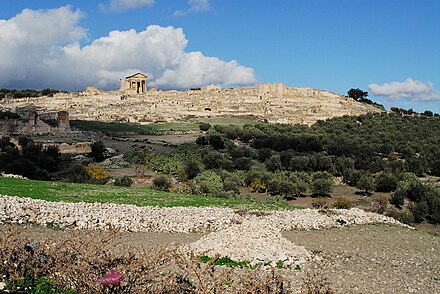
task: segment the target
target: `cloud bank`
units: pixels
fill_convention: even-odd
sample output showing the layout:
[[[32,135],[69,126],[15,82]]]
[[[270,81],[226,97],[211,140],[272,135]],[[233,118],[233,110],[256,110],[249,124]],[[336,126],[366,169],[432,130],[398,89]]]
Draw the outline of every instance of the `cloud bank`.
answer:
[[[81,46],[80,41],[87,39],[87,30],[77,24],[82,16],[81,12],[69,6],[56,9],[44,10],[25,10],[8,20],[0,20],[0,87],[15,88],[34,88],[39,89],[48,87],[69,90],[81,90],[90,85],[105,89],[118,88],[120,78],[139,72],[145,73],[150,77],[151,84],[163,89],[185,89],[210,84],[221,84],[225,86],[237,86],[254,85],[256,81],[253,69],[239,64],[234,60],[227,62],[215,57],[208,57],[199,52],[185,52],[188,42],[181,28],[165,27],[150,25],[145,30],[138,32],[134,30],[110,32],[107,36],[94,40],[88,46]]]
[[[440,100],[440,92],[438,92],[430,82],[424,83],[420,81],[414,80],[412,78],[408,78],[403,82],[396,82],[385,83],[381,85],[375,84],[370,84],[369,87],[371,93],[376,96],[382,96],[386,98],[391,101],[395,101],[401,99],[405,99],[409,101],[429,101]]]
[[[154,5],[155,1],[156,0],[111,0],[106,4],[99,4],[99,8],[103,11],[113,11],[118,12],[126,10],[134,9],[142,7],[150,6]]]

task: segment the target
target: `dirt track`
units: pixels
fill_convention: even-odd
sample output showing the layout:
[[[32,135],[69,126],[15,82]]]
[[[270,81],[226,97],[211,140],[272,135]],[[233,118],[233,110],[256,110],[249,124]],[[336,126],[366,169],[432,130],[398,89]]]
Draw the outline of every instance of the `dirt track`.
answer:
[[[423,232],[400,227],[381,225],[368,225],[348,228],[317,231],[299,231],[284,232],[284,236],[298,245],[303,245],[308,249],[322,257],[322,262],[317,263],[317,270],[329,279],[333,288],[342,293],[440,293],[440,237],[433,236]]]

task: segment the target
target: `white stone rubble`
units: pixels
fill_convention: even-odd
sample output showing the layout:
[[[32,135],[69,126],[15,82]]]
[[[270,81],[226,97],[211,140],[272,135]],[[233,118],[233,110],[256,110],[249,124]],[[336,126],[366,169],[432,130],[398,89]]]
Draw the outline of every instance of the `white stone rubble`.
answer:
[[[289,211],[268,211],[260,213],[238,211],[230,208],[206,207],[201,208],[191,207],[174,207],[170,208],[150,207],[138,207],[133,205],[51,202],[40,200],[7,196],[0,196],[0,223],[22,223],[29,222],[44,225],[50,224],[61,228],[88,229],[112,229],[128,231],[186,233],[194,232],[201,233],[211,233],[203,237],[198,241],[187,246],[186,249],[211,256],[217,255],[226,256],[237,261],[249,261],[253,264],[261,264],[281,262],[292,267],[300,266],[310,259],[311,255],[304,247],[293,244],[281,235],[281,231],[294,229],[301,230],[310,230],[325,229],[350,225],[381,223],[406,226],[394,219],[378,214],[364,211],[360,209],[341,210],[335,209],[322,211],[314,209],[301,209]]]

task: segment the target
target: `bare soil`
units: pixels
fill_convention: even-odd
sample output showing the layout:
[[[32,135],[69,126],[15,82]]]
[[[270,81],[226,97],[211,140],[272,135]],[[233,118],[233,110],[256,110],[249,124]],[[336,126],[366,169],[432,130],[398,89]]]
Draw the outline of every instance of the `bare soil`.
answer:
[[[318,231],[291,231],[283,233],[284,237],[296,244],[304,246],[308,250],[314,253],[318,258],[307,271],[320,276],[326,277],[332,289],[339,293],[440,293],[440,237],[421,231],[385,225],[368,225]],[[188,234],[116,232],[104,250],[110,250],[123,255],[127,248],[152,249],[160,246],[169,248],[193,242],[201,238],[203,234]],[[16,225],[22,232],[16,237],[36,240],[45,240],[53,242],[67,242],[71,239],[81,238],[86,243],[103,233],[99,231],[60,230],[37,226],[27,225]],[[292,274],[297,275],[296,269]]]
[[[322,257],[322,261],[316,263],[315,270],[326,276],[333,287],[340,293],[440,293],[440,238],[421,231],[398,227],[393,227],[385,225],[369,225],[319,231],[294,231],[282,233],[286,238],[299,245],[303,246]]]

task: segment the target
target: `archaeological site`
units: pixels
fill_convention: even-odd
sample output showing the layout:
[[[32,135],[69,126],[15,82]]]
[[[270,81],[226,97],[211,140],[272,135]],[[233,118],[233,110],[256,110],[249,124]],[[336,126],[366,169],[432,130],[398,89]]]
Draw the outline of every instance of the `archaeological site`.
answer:
[[[158,90],[153,87],[148,88],[147,83],[148,77],[140,72],[121,80],[121,86],[119,90],[113,91],[102,91],[92,87],[87,87],[85,91],[72,93],[58,93],[51,97],[43,97],[11,99],[5,99],[0,107],[0,110],[6,110],[24,114],[37,109],[40,113],[55,114],[61,111],[68,112],[71,119],[146,123],[163,122],[176,122],[199,118],[221,116],[244,117],[252,117],[258,120],[271,123],[300,124],[310,125],[317,121],[337,116],[352,115],[383,111],[371,105],[360,103],[352,99],[332,92],[307,88],[293,88],[287,87],[282,83],[259,83],[257,88],[231,88],[223,89],[217,85],[208,85],[204,87],[185,91],[170,90],[166,91]]]

